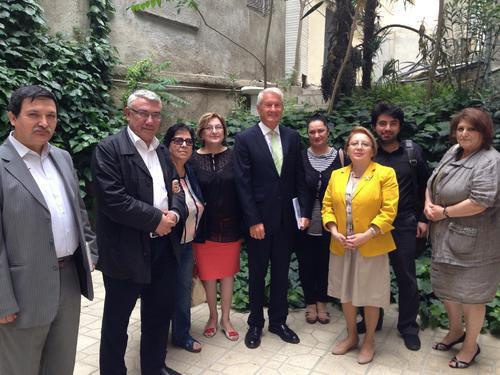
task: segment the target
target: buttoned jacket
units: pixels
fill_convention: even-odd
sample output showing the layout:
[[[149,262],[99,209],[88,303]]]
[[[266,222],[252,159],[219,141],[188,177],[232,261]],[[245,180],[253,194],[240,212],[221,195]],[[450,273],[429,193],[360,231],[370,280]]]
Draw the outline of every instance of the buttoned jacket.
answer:
[[[377,256],[392,251],[396,248],[391,232],[394,228],[392,224],[397,214],[399,191],[395,172],[392,168],[383,166],[375,162],[371,162],[361,177],[352,195],[352,220],[354,233],[361,233],[367,231],[371,224],[378,227],[381,232],[357,248],[362,256]],[[346,189],[353,165],[349,166],[333,171],[323,200],[322,213],[323,225],[331,222],[336,223],[339,233],[347,235],[347,218]],[[337,255],[343,255],[345,250],[341,244],[332,238],[330,245],[331,252]]]

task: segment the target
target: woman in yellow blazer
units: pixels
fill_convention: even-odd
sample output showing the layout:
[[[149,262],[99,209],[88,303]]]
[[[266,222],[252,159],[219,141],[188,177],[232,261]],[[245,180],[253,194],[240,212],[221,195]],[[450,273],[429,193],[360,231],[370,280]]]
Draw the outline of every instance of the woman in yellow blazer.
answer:
[[[358,363],[363,364],[371,362],[375,353],[374,340],[376,326],[380,307],[387,307],[390,302],[390,275],[388,253],[396,248],[390,231],[394,228],[392,223],[396,217],[399,193],[395,172],[392,168],[383,166],[372,161],[377,151],[377,144],[371,132],[363,127],[355,127],[349,135],[345,148],[352,164],[333,172],[323,200],[322,217],[324,226],[331,234],[328,294],[341,300],[348,336],[333,347],[332,352],[338,356],[358,347],[358,336],[356,328],[357,307],[363,306],[365,311],[366,333],[358,355]]]

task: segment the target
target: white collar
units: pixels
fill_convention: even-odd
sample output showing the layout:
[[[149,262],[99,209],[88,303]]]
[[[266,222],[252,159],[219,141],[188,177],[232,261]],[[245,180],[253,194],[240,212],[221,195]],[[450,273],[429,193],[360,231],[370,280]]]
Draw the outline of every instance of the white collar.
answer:
[[[22,158],[23,158],[28,154],[36,155],[42,159],[44,159],[48,157],[49,153],[51,150],[52,146],[48,143],[47,143],[42,147],[42,151],[40,155],[23,144],[13,136],[14,131],[11,131],[9,135],[9,140],[14,148],[20,156]]]
[[[149,146],[138,136],[132,130],[128,125],[127,128],[127,132],[132,142],[135,146],[140,145],[140,146],[148,151],[152,151],[156,150],[160,143],[156,136],[154,137],[150,145]]]
[[[261,121],[258,124],[258,125],[263,133],[263,134],[267,135],[269,132],[273,131],[277,134],[280,135],[279,125],[272,129],[267,126]]]

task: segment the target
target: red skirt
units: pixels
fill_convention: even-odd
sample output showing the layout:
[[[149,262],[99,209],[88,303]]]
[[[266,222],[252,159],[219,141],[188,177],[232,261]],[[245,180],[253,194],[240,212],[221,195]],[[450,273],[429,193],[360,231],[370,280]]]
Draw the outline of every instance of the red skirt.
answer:
[[[199,274],[200,280],[214,280],[232,276],[239,272],[240,268],[240,241],[228,242],[221,242],[205,241],[205,243],[193,243],[194,254]]]

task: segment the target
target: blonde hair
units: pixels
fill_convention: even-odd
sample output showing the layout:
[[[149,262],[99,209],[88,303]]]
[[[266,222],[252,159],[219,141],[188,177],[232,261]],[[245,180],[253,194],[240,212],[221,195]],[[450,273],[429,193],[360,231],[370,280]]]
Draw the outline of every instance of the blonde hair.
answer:
[[[207,112],[201,116],[198,122],[197,130],[196,131],[196,135],[198,139],[202,139],[201,133],[205,128],[210,120],[214,118],[215,118],[219,119],[223,127],[224,135],[224,141],[227,135],[227,129],[225,121],[223,117],[219,114],[215,112]]]
[[[256,105],[259,106],[263,99],[263,96],[267,93],[272,93],[279,96],[280,98],[281,103],[283,104],[284,100],[284,95],[282,91],[282,90],[277,87],[268,87],[258,93]]]
[[[378,146],[375,138],[373,134],[366,128],[362,126],[355,126],[351,131],[347,139],[344,148],[344,150],[347,154],[347,148],[348,150],[349,143],[352,137],[353,136],[360,133],[366,135],[370,140],[372,144],[373,155],[372,158],[377,154]]]

